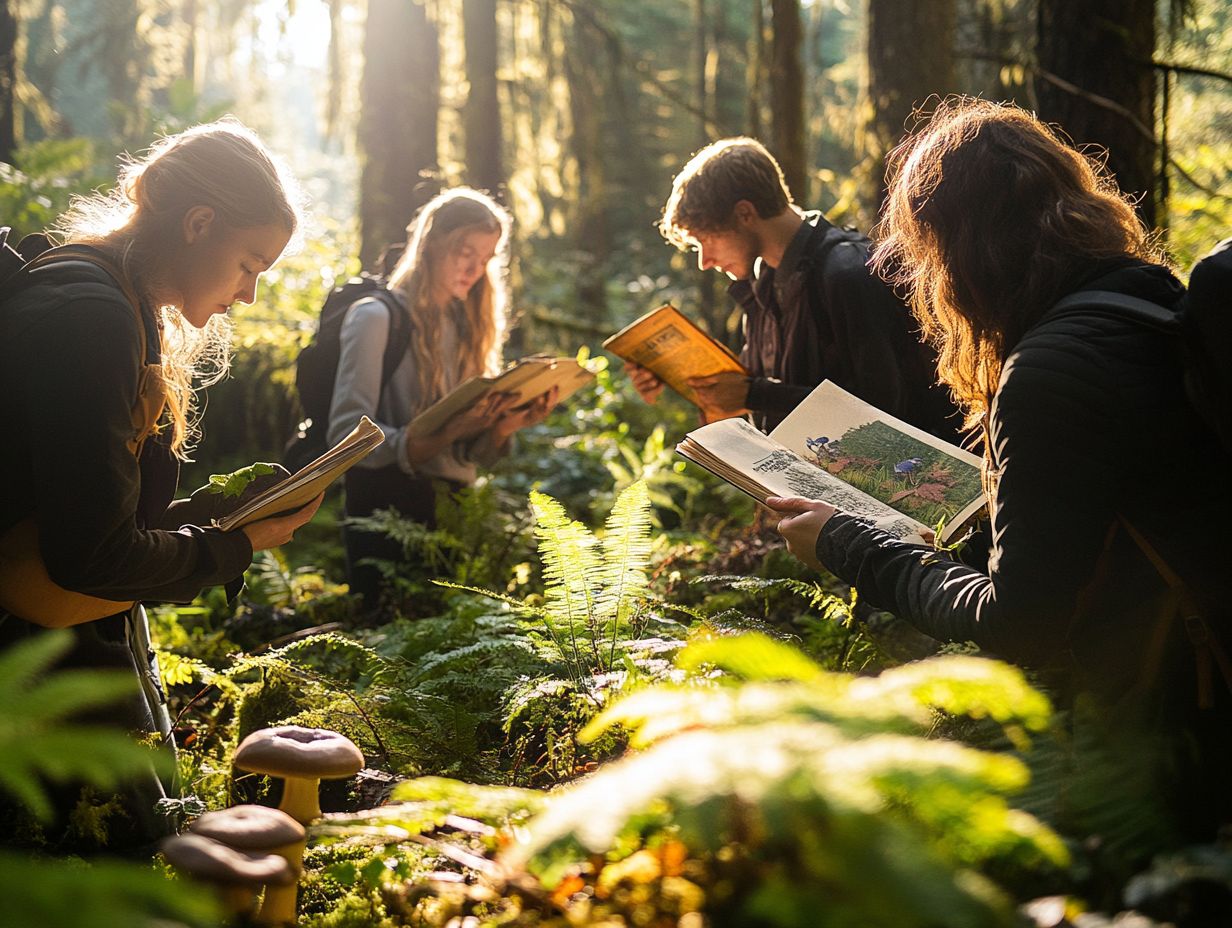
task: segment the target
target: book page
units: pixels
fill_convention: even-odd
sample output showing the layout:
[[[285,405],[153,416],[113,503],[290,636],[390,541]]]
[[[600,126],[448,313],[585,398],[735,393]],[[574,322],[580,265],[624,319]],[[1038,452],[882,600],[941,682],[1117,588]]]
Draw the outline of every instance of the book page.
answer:
[[[882,530],[905,541],[921,542],[927,527],[853,487],[810,462],[761,432],[744,419],[734,418],[709,424],[691,432],[676,448],[679,453],[739,488],[761,503],[768,496],[801,496],[826,502],[848,513],[868,520]]]
[[[340,442],[324,454],[294,474],[260,494],[240,508],[216,522],[217,526],[226,532],[259,520],[300,508],[312,500],[335,480],[384,441],[384,435],[377,425],[364,415],[356,427]]]
[[[534,400],[554,387],[559,387],[558,403],[594,379],[594,375],[574,358],[556,358],[532,356],[515,362],[495,377],[471,377],[418,415],[408,426],[408,436],[419,437],[429,435],[441,428],[452,418],[469,408],[493,391],[512,393],[511,409]]]
[[[669,303],[645,315],[605,340],[603,347],[620,357],[647,368],[683,397],[696,405],[698,400],[686,382],[691,378],[726,372],[746,373],[734,355],[724,346],[699,328]]]
[[[944,518],[946,525],[942,540],[947,540],[984,507],[980,458],[873,407],[830,382],[822,382],[769,436],[809,463],[925,525],[934,526]]]

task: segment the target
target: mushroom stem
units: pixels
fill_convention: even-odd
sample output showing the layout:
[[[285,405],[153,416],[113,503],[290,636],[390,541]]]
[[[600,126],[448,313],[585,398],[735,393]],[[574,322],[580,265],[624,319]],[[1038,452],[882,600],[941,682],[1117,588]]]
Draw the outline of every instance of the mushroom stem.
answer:
[[[261,926],[278,926],[295,924],[297,914],[298,877],[302,870],[302,860],[306,839],[272,851],[287,860],[297,879],[286,885],[266,885],[261,907],[254,920],[255,924]]]
[[[256,906],[257,891],[251,887],[238,885],[219,887],[218,892],[222,905],[228,913],[244,917],[251,915]]]
[[[301,824],[306,826],[319,817],[321,813],[319,802],[319,778],[287,776],[284,779],[283,793],[279,809]],[[292,860],[293,866],[298,863]]]

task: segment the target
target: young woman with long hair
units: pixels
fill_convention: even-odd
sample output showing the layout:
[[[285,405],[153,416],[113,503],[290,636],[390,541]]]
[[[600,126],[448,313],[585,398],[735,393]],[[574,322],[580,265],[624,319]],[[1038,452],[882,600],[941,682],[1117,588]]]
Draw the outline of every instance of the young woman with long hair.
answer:
[[[232,304],[253,302],[259,277],[280,256],[299,223],[289,181],[253,132],[230,120],[193,128],[157,143],[145,157],[127,162],[113,192],[78,200],[59,224],[63,246],[46,251],[7,282],[0,310],[0,416],[9,438],[0,462],[0,644],[8,645],[39,632],[39,626],[73,626],[75,642],[63,665],[128,668],[142,681],[144,697],[110,717],[133,729],[168,732],[140,600],[189,602],[205,587],[239,582],[255,552],[286,542],[320,504],[228,532],[192,522],[191,507],[172,505],[179,469],[198,433],[194,383],[225,373],[227,362],[226,312]],[[158,785],[136,786],[130,811],[134,836],[147,838],[157,831],[152,796]]]
[[[891,156],[889,194],[873,259],[879,270],[907,293],[922,330],[939,352],[939,374],[984,440],[985,480],[991,515],[991,550],[986,572],[972,570],[940,553],[898,541],[823,503],[800,499],[771,499],[790,549],[804,561],[825,566],[858,589],[861,600],[894,613],[937,639],[974,642],[991,652],[1032,667],[1056,671],[1065,691],[1093,698],[1107,727],[1178,737],[1157,755],[1160,790],[1144,789],[1142,802],[1165,797],[1172,823],[1187,837],[1210,837],[1227,813],[1229,680],[1207,671],[1223,662],[1217,627],[1229,619],[1229,574],[1223,533],[1232,520],[1228,496],[1202,478],[1222,456],[1216,440],[1185,396],[1177,339],[1112,309],[1049,311],[1063,296],[1088,290],[1115,291],[1173,309],[1184,290],[1156,243],[1103,168],[1021,108],[968,99],[949,99]],[[1153,763],[1148,749],[1139,742],[1141,768]],[[1195,647],[1186,629],[1213,640]]]
[[[507,450],[512,434],[543,419],[556,400],[550,393],[516,409],[508,409],[508,398],[493,393],[431,434],[413,438],[407,426],[419,414],[469,377],[495,374],[500,368],[507,327],[508,292],[505,277],[511,219],[507,211],[485,194],[468,188],[454,188],[442,193],[426,204],[409,227],[406,248],[390,275],[388,286],[396,301],[362,298],[348,309],[340,334],[340,355],[329,419],[329,441],[339,440],[366,414],[382,428],[386,442],[345,475],[347,516],[367,516],[377,509],[394,508],[404,517],[434,526],[437,484],[453,490],[474,484],[480,466],[490,464]],[[367,609],[379,604],[380,572],[364,559],[402,560],[401,547],[380,534],[345,527],[348,578],[353,591],[362,593]],[[382,359],[395,322],[392,311],[407,313],[411,333],[407,350],[382,386]]]

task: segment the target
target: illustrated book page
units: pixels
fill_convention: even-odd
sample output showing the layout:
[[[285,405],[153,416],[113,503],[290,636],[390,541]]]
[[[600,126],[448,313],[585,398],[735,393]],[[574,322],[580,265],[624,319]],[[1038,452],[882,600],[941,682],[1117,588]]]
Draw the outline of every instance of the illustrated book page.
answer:
[[[647,368],[678,393],[696,405],[698,400],[686,382],[691,378],[727,372],[747,373],[735,356],[728,348],[705,332],[672,305],[666,304],[640,318],[605,340],[603,347],[622,358]]]
[[[771,495],[803,496],[824,501],[850,514],[865,518],[886,532],[904,540],[917,541],[944,519],[940,541],[944,544],[957,535],[984,507],[979,458],[874,408],[831,383],[823,382],[767,437],[743,419],[722,420],[689,433],[676,450],[760,501]]]
[[[515,362],[496,376],[470,378],[418,415],[409,425],[408,434],[412,437],[424,437],[438,430],[455,416],[463,412],[492,392],[509,393],[513,395],[510,408],[515,408],[530,402],[555,387],[559,388],[558,402],[594,380],[594,374],[574,358],[531,356]]]
[[[341,441],[324,454],[281,482],[274,485],[216,523],[219,528],[228,531],[265,518],[300,508],[312,500],[348,469],[385,441],[380,428],[364,415],[356,427]]]

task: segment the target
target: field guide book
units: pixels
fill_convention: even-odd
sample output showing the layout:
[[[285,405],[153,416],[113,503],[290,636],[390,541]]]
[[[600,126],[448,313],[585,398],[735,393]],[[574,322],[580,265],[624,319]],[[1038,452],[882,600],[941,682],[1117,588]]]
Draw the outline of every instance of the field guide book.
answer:
[[[418,438],[432,434],[453,418],[494,392],[513,394],[510,409],[530,402],[555,387],[559,388],[558,402],[594,380],[594,374],[575,358],[534,355],[518,360],[497,375],[473,377],[463,382],[412,420],[408,427],[408,435]]]
[[[692,431],[677,445],[676,451],[761,502],[769,496],[800,496],[824,501],[849,514],[866,519],[879,528],[904,541],[919,542],[944,520],[938,540],[943,546],[955,538],[984,509],[980,458],[879,410],[825,380],[767,436],[741,417],[721,420]]]
[[[694,404],[698,405],[694,392],[688,385],[688,379],[727,372],[748,374],[731,350],[704,331],[672,305],[666,304],[641,317],[605,340],[602,347],[618,356],[648,369],[675,391]]]
[[[259,520],[300,508],[310,502],[348,469],[372,451],[385,440],[380,428],[364,415],[357,426],[334,447],[290,476],[257,495],[250,501],[216,522],[217,526],[226,532]]]

